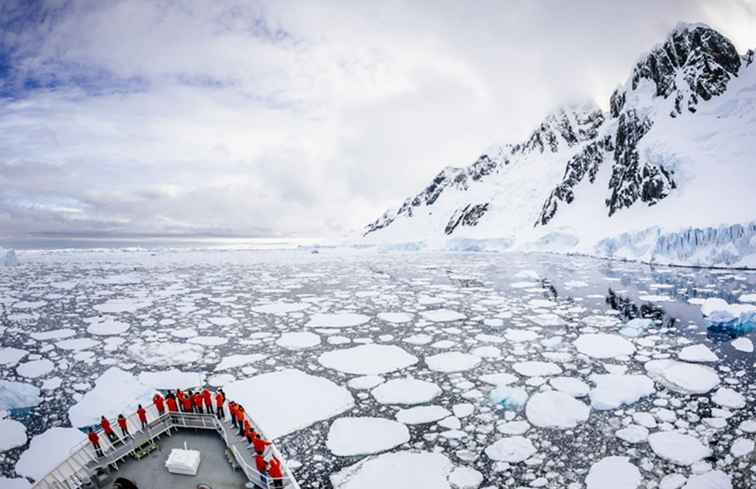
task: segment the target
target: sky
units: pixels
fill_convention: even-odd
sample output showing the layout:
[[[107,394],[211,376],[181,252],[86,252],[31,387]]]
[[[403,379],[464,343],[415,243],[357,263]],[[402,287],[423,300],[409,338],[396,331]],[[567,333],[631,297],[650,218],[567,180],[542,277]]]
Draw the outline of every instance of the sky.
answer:
[[[549,112],[562,105],[591,101],[606,108],[611,92],[627,79],[635,62],[681,22],[705,22],[729,37],[741,53],[756,46],[756,0],[572,1],[507,0],[466,2],[450,1],[181,1],[177,0],[81,1],[0,0],[0,237],[51,236],[203,235],[265,237],[349,237],[386,210],[421,190],[446,165],[469,165],[491,145],[520,141]]]

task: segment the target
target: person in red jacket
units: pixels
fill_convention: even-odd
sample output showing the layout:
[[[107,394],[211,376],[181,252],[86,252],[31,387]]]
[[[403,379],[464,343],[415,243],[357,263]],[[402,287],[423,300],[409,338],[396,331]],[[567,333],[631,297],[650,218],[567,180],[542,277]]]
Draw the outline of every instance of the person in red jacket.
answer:
[[[243,436],[244,435],[243,426],[243,422],[246,416],[245,417],[245,412],[243,406],[239,404],[236,409],[236,419],[239,431],[239,436]]]
[[[255,437],[256,434],[253,427],[252,426],[249,422],[250,421],[245,420],[244,425],[244,436],[250,444],[251,445],[253,444]]]
[[[277,458],[273,457],[269,463],[268,472],[269,476],[273,479],[273,487],[278,488],[283,488],[283,473],[281,463]]]
[[[178,412],[178,406],[175,397],[171,394],[170,393],[166,399],[166,404],[168,408],[169,412]]]
[[[121,414],[119,414],[117,420],[117,422],[122,432],[124,438],[127,438],[131,436],[128,429],[127,422],[126,418]]]
[[[159,416],[162,416],[165,412],[164,399],[160,393],[156,393],[153,397],[153,402],[156,407]]]
[[[214,414],[212,402],[212,397],[210,391],[205,387],[202,392],[202,396],[205,410],[207,414]]]
[[[183,395],[180,399],[182,411],[186,413],[191,413],[193,404],[191,395]]]
[[[179,389],[177,389],[176,392],[176,396],[178,404],[182,411],[185,411],[186,401],[185,402],[186,397],[185,393]]]
[[[109,421],[102,415],[100,424],[104,432],[108,438],[111,443],[114,443],[118,441],[118,437],[113,430]]]
[[[203,398],[200,392],[199,392],[192,394],[192,402],[194,406],[194,411],[197,413],[202,414],[203,412]]]
[[[230,401],[228,405],[229,412],[233,427],[237,428],[236,414],[237,410],[237,406],[235,402],[234,401]]]
[[[267,487],[266,482],[267,465],[265,460],[263,456],[257,455],[255,458],[256,467],[258,472],[260,473],[261,481],[264,487]]]
[[[98,434],[90,427],[88,434],[88,438],[90,442],[94,448],[96,453],[98,457],[102,457],[103,453],[100,445],[99,438]]]
[[[225,402],[224,396],[222,390],[219,390],[215,396],[216,409],[217,419],[225,419],[224,404],[224,400]]]
[[[265,451],[266,447],[272,444],[271,442],[263,439],[259,433],[257,433],[253,441],[253,445],[256,453],[259,455],[263,455]]]
[[[142,406],[141,404],[138,405],[137,414],[139,419],[143,430],[147,427],[147,418],[146,411]]]

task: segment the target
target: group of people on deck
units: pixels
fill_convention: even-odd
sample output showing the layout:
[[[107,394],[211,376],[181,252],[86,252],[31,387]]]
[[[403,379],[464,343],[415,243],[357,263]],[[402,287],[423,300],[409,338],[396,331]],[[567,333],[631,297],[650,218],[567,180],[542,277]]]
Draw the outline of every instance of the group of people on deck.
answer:
[[[174,393],[169,391],[164,398],[159,392],[153,396],[152,400],[160,418],[167,412],[178,412],[204,414],[212,414],[221,420],[225,420],[225,411],[224,406],[226,402],[225,394],[221,388],[213,394],[205,387],[202,391],[193,392],[192,390],[184,391],[177,389]],[[229,400],[227,407],[233,427],[237,430],[239,435],[247,440],[254,451],[256,469],[261,475],[264,481],[268,477],[272,478],[274,487],[282,487],[283,468],[280,462],[272,453],[266,461],[267,449],[273,443],[264,439],[261,434],[256,432],[242,405]],[[105,416],[101,417],[100,426],[110,442],[113,446],[133,436],[129,432],[127,419],[120,413],[116,421],[124,440],[119,439],[110,422]],[[89,441],[93,446],[98,457],[103,456],[98,433],[90,428],[88,435]],[[147,413],[143,406],[139,404],[136,413],[143,430],[147,428],[148,424]]]

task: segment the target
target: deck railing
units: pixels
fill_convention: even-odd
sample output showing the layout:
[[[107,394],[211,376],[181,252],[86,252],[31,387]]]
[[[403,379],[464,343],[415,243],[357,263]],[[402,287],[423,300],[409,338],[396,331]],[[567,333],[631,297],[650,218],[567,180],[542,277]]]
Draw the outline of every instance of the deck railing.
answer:
[[[97,472],[110,466],[115,467],[138,447],[146,442],[152,442],[161,435],[175,429],[207,429],[216,431],[223,440],[247,479],[258,487],[266,489],[284,488],[289,489],[299,489],[299,486],[277,447],[271,444],[267,450],[282,463],[283,477],[277,480],[262,474],[252,464],[252,452],[245,439],[233,433],[233,426],[210,413],[206,414],[165,411],[164,415],[159,414],[153,403],[146,407],[148,423],[143,429],[136,412],[126,417],[130,437],[123,437],[115,419],[110,421],[118,437],[117,442],[111,442],[107,436],[101,429],[97,431],[103,456],[99,457],[89,440],[85,440],[71,449],[68,457],[32,486],[32,489],[77,489],[82,487],[95,476]],[[267,439],[260,427],[250,420],[253,429]],[[224,411],[228,418],[228,412],[224,407]]]

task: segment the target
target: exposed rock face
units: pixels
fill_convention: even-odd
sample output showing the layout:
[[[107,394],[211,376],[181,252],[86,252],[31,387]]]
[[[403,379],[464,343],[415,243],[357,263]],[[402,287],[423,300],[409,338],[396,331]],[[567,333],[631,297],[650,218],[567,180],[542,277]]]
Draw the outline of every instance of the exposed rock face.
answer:
[[[458,226],[475,226],[483,215],[486,213],[489,208],[489,203],[484,203],[475,205],[469,204],[455,211],[445,228],[445,233],[448,235],[452,234]]]

